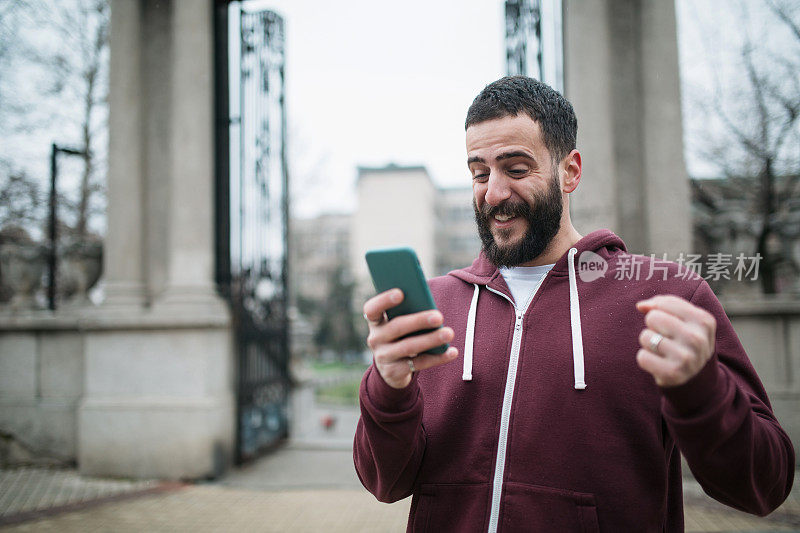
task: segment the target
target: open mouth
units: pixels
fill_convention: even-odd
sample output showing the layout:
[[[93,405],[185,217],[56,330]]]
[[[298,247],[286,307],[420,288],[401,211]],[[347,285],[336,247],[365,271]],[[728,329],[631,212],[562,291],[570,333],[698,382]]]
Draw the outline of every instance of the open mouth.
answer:
[[[484,205],[481,214],[484,221],[488,228],[490,227],[496,230],[509,230],[516,225],[518,220],[524,220],[526,217],[526,206],[523,204],[507,204],[500,206],[494,206]]]
[[[518,217],[514,215],[506,214],[501,215],[496,213],[491,219],[491,223],[492,227],[496,230],[505,231],[510,231],[512,227],[514,227]]]

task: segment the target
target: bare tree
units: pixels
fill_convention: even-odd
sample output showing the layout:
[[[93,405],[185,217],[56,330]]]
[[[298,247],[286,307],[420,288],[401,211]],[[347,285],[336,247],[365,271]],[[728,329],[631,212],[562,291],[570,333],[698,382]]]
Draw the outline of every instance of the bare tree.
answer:
[[[763,293],[773,294],[778,291],[778,269],[788,264],[796,270],[789,246],[785,246],[787,233],[792,231],[793,215],[800,192],[797,187],[800,174],[800,12],[798,3],[779,0],[759,0],[755,2],[739,2],[737,17],[741,22],[734,75],[720,73],[721,66],[712,69],[711,83],[705,87],[692,87],[689,104],[694,115],[695,130],[690,136],[692,153],[727,179],[720,186],[736,188],[748,183],[748,190],[736,192],[746,198],[754,243],[754,252],[761,255],[760,278]],[[722,223],[718,218],[712,224]]]
[[[42,219],[43,198],[38,183],[31,179],[23,172],[12,169],[0,164],[3,176],[0,180],[0,227],[15,226],[26,228],[34,226]]]
[[[81,240],[87,236],[93,197],[104,190],[103,185],[96,172],[101,163],[98,159],[105,150],[97,145],[105,141],[106,123],[104,117],[96,116],[107,103],[107,83],[103,77],[106,73],[109,21],[109,8],[107,0],[75,0],[73,7],[61,2],[46,1],[40,4],[40,9],[46,9],[51,23],[62,44],[52,56],[46,59],[53,69],[53,89],[55,94],[73,102],[81,112],[72,120],[80,133],[81,147],[84,151],[82,170],[77,201],[73,207],[75,214],[74,230],[77,237]]]
[[[19,60],[26,54],[28,50],[24,36],[25,25],[30,21],[31,5],[27,0],[12,1],[8,0],[0,0],[0,130],[5,138],[13,129],[11,117],[27,113],[29,107],[25,101],[26,91],[22,91],[16,86],[14,73],[17,68]]]
[[[41,183],[45,183],[50,143],[69,144],[84,151],[77,181],[69,192],[58,195],[67,213],[69,231],[79,239],[84,239],[90,232],[91,217],[102,212],[107,128],[107,79],[109,12],[108,0],[0,0],[0,125],[14,144],[36,154],[33,158],[9,151],[0,156],[7,160],[7,167],[19,169]]]

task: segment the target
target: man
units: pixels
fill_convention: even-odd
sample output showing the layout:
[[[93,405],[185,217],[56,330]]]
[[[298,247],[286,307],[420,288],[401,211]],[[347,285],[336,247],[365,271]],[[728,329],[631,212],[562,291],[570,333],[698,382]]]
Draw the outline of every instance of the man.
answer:
[[[575,276],[583,257],[607,264],[607,273],[618,271],[635,258],[644,274],[654,265],[649,259],[628,254],[621,239],[606,229],[582,237],[570,223],[569,196],[581,180],[581,155],[575,148],[577,122],[570,103],[546,85],[525,77],[508,77],[488,85],[473,101],[466,119],[467,158],[473,181],[475,216],[484,249],[471,267],[429,281],[439,310],[386,319],[385,312],[403,299],[397,288],[375,296],[364,305],[374,363],[366,373],[360,389],[361,415],[354,443],[354,461],[361,481],[380,501],[393,502],[413,494],[408,531],[683,531],[680,452],[708,494],[733,507],[763,516],[775,509],[787,497],[793,481],[794,453],[791,442],[774,417],[765,392],[725,314],[706,282],[671,263],[651,276]],[[424,353],[445,341],[452,345],[442,356]],[[444,324],[439,330],[408,338],[407,333]]]

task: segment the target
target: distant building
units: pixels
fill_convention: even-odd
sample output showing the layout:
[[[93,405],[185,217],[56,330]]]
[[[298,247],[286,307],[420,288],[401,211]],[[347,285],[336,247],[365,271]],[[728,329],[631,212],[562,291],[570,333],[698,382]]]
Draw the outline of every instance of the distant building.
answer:
[[[439,189],[437,193],[436,211],[437,221],[435,230],[436,250],[436,265],[434,275],[442,275],[452,270],[470,265],[477,255],[480,249],[480,243],[475,222],[472,201],[473,196],[471,187]]]
[[[392,246],[410,246],[416,251],[425,275],[431,278],[436,267],[436,247],[435,230],[437,223],[437,191],[425,167],[389,165],[375,168],[360,167],[358,171],[357,194],[357,206],[352,219],[351,262],[357,286],[355,297],[358,301],[372,294],[372,287],[364,257],[366,251],[373,248]]]
[[[481,249],[473,214],[471,188],[436,188],[424,166],[388,166],[375,168],[359,168],[357,209],[353,216],[353,237],[351,243],[352,263],[357,284],[356,297],[362,299],[372,294],[373,290],[363,254],[370,248],[404,245],[415,249],[427,278],[442,275],[453,269],[470,265]]]
[[[292,300],[300,313],[315,300],[321,306],[333,297],[333,290],[355,281],[353,310],[359,311],[364,300],[374,293],[364,258],[365,251],[373,248],[389,246],[410,246],[416,251],[427,277],[442,275],[454,269],[470,265],[481,248],[475,225],[472,204],[472,192],[470,187],[440,189],[434,185],[425,167],[389,165],[385,167],[360,168],[357,188],[358,206],[353,214],[324,215],[311,219],[293,221],[291,227],[291,270]],[[311,320],[311,327],[319,328],[318,317]],[[306,346],[306,343],[296,343],[296,347]]]
[[[291,224],[291,280],[295,305],[298,298],[310,300],[321,299],[330,292],[330,279],[339,271],[350,272],[350,234],[351,214],[327,214],[311,219],[294,219]]]

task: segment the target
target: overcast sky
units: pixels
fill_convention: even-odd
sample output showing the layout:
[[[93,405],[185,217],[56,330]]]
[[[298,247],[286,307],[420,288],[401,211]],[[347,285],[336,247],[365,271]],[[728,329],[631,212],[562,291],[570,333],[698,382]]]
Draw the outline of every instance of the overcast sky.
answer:
[[[391,164],[425,164],[438,186],[465,186],[471,184],[465,163],[463,122],[468,105],[483,86],[505,74],[503,0],[406,0],[402,2],[376,2],[372,0],[347,0],[339,2],[312,0],[257,0],[246,5],[272,9],[285,17],[287,33],[287,90],[295,216],[308,216],[322,212],[348,211],[353,208],[356,167]],[[734,82],[741,73],[729,68],[745,26],[737,13],[744,8],[749,28],[753,29],[753,20],[764,19],[764,0],[744,0],[732,4],[730,0],[676,1],[683,89],[706,86],[713,67],[724,80]],[[711,175],[716,170],[688,153],[687,161],[691,175]],[[755,40],[779,38],[766,28],[752,35]],[[687,105],[683,107],[689,122],[696,116]],[[693,129],[690,124],[685,132],[691,148]]]
[[[324,212],[345,212],[354,208],[354,185],[358,166],[379,166],[391,163],[426,166],[437,186],[470,186],[465,159],[463,121],[470,102],[485,85],[505,74],[503,0],[406,0],[402,2],[377,2],[373,0],[343,0],[335,3],[318,0],[259,0],[245,2],[249,9],[271,9],[283,15],[286,23],[286,74],[291,173],[293,182],[293,213],[303,218]],[[729,68],[745,26],[752,27],[752,20],[764,19],[764,0],[677,0],[677,11],[683,88],[704,85],[712,65],[723,65],[720,71],[724,84],[735,83],[741,72]],[[50,135],[27,158],[39,162],[32,175],[45,176]],[[762,30],[751,36],[758,43],[782,38],[780,24],[762,24]],[[688,161],[692,175],[714,172],[690,157]],[[686,146],[693,147],[699,134],[685,124]],[[700,116],[683,104],[688,123]],[[741,6],[750,9],[745,22],[735,14]],[[76,143],[62,131],[53,140]],[[16,150],[16,158],[25,164],[26,150]],[[64,161],[65,168],[75,162]]]
[[[347,211],[354,206],[354,185],[357,166],[376,166],[390,163],[426,165],[438,186],[465,186],[471,184],[465,161],[463,125],[467,108],[476,94],[488,83],[505,74],[503,0],[457,1],[408,0],[401,2],[376,2],[372,0],[349,0],[345,2],[321,2],[317,0],[267,0],[254,3],[284,15],[287,33],[287,97],[291,142],[292,173],[296,185],[293,210],[296,216],[306,216],[322,211]]]

